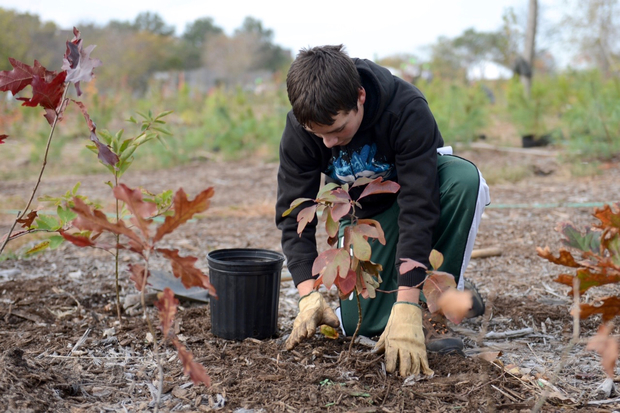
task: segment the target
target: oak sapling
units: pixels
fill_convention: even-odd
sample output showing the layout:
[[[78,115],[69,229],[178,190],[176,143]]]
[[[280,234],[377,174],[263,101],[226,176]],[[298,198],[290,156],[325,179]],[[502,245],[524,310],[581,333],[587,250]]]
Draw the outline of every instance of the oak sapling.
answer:
[[[562,273],[557,276],[556,282],[573,287],[572,293],[578,297],[591,288],[620,283],[620,202],[595,209],[593,215],[599,222],[583,229],[576,228],[571,222],[560,223],[555,229],[563,235],[562,243],[566,248],[560,248],[557,258],[547,245],[544,249],[537,246],[537,252],[539,256],[555,264],[570,268],[574,273]],[[617,339],[609,334],[613,329],[613,319],[620,314],[620,295],[606,297],[594,304],[582,303],[572,310],[573,316],[583,319],[600,313],[602,322],[596,335],[590,339],[586,349],[594,350],[601,355],[603,368],[609,378],[615,377],[615,366],[619,353]]]
[[[73,29],[74,38],[66,43],[66,49],[63,59],[62,70],[58,72],[48,70],[37,61],[31,66],[12,58],[8,59],[13,68],[11,71],[0,71],[0,92],[10,92],[14,96],[24,91],[27,87],[31,87],[32,97],[18,97],[23,106],[44,108],[44,117],[51,126],[47,141],[41,169],[29,200],[25,206],[18,215],[8,233],[1,241],[0,255],[10,240],[22,235],[23,231],[17,234],[12,233],[18,223],[29,231],[33,223],[37,224],[42,223],[41,230],[52,231],[61,228],[63,224],[63,217],[58,225],[46,218],[37,221],[37,212],[29,210],[43,175],[47,162],[47,158],[56,126],[62,118],[69,101],[67,97],[68,87],[71,82],[75,85],[78,96],[81,96],[80,82],[89,81],[94,77],[93,69],[102,63],[97,59],[91,58],[90,54],[95,46],[82,47],[82,41],[78,28]],[[94,123],[89,122],[90,134],[89,138],[96,146],[99,159],[106,165],[114,166],[119,160],[109,147],[99,141],[95,129]],[[84,115],[89,120],[86,109],[82,103],[72,100],[77,104]],[[0,144],[10,137],[3,133],[0,137]]]
[[[142,307],[145,309],[144,293],[149,274],[149,259],[154,252],[170,260],[174,276],[180,278],[186,289],[196,286],[206,289],[215,297],[215,290],[204,273],[194,265],[198,258],[181,256],[177,249],[156,248],[156,243],[193,217],[208,208],[214,188],[208,188],[190,201],[181,188],[172,199],[172,191],[167,191],[159,195],[148,194],[150,199],[143,199],[143,192],[119,183],[119,179],[133,161],[133,154],[138,146],[153,139],[162,140],[162,135],[169,135],[162,118],[171,112],[165,112],[154,117],[150,111],[140,123],[131,117],[130,122],[141,124],[140,133],[136,138],[122,139],[123,130],[114,135],[100,131],[104,143],[99,140],[96,127],[83,103],[67,97],[68,85],[73,82],[79,97],[82,93],[79,83],[93,79],[93,69],[101,64],[100,60],[89,57],[95,46],[83,48],[79,30],[73,28],[74,38],[67,43],[61,72],[48,71],[36,59],[32,67],[9,57],[13,70],[0,72],[0,91],[16,95],[30,85],[33,97],[18,97],[23,106],[42,107],[45,111],[44,116],[51,127],[39,176],[27,205],[18,215],[8,233],[1,241],[0,255],[10,240],[29,233],[40,231],[59,233],[29,251],[36,252],[55,247],[66,240],[80,247],[102,248],[108,251],[122,249],[136,253],[143,258],[144,263],[130,266],[131,278],[142,293]],[[110,184],[117,202],[116,219],[112,223],[99,207],[78,194],[79,182],[61,198],[44,197],[42,200],[53,204],[56,208],[57,218],[29,210],[43,175],[55,129],[70,101],[74,102],[84,116],[89,131],[90,147],[97,155],[99,160],[114,174],[115,182]],[[177,349],[186,374],[196,383],[209,384],[209,379],[201,365],[193,361],[193,355],[173,336],[171,341]],[[171,335],[170,328],[178,303],[168,288],[161,295],[157,304],[165,340]],[[166,214],[164,222],[153,232],[151,228],[154,215]],[[154,341],[155,353],[159,359],[154,331],[145,310],[145,318]],[[119,208],[119,201],[131,216],[129,227],[121,217],[125,215]],[[161,394],[163,379],[162,364],[158,361],[160,375],[158,399]],[[106,242],[104,233],[113,234],[115,242]],[[0,145],[10,137],[5,134],[0,134]],[[25,229],[12,233],[18,223]],[[166,213],[171,202],[174,212]],[[76,228],[79,232],[69,231]]]
[[[157,340],[150,319],[146,315],[145,292],[150,274],[149,263],[153,254],[158,254],[169,260],[174,276],[179,279],[186,288],[198,287],[207,289],[212,296],[216,298],[216,293],[207,276],[195,266],[197,258],[189,256],[181,256],[178,249],[158,248],[157,244],[165,236],[173,232],[196,214],[207,210],[214,192],[212,187],[201,192],[193,200],[189,200],[183,190],[179,189],[174,196],[172,214],[167,216],[162,224],[153,230],[151,217],[156,210],[155,204],[144,201],[140,190],[132,189],[121,183],[113,189],[114,197],[124,203],[131,215],[129,221],[131,226],[126,225],[124,220],[111,222],[100,209],[93,209],[78,198],[74,199],[75,207],[71,209],[78,216],[73,222],[73,226],[83,232],[76,234],[62,232],[62,236],[68,241],[79,247],[91,247],[107,249],[117,248],[133,252],[142,258],[143,264],[133,264],[129,266],[130,278],[141,293],[142,305],[150,332],[154,339],[154,353],[159,357]],[[177,301],[170,290],[166,290],[159,298],[158,306],[164,340],[170,336],[170,326],[176,312]],[[203,367],[193,361],[191,354],[173,337],[172,342],[177,349],[185,370],[196,384],[200,382],[210,385]],[[119,241],[115,244],[104,241],[104,235],[111,234]],[[160,387],[163,381],[163,371],[158,361],[160,372]]]

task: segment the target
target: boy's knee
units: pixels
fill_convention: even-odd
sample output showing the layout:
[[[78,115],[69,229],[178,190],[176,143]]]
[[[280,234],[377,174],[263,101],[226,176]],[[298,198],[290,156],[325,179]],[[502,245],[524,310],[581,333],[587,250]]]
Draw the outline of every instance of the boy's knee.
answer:
[[[453,156],[451,156],[439,163],[439,169],[440,191],[442,195],[451,194],[472,194],[475,198],[478,193],[480,182],[480,177],[477,167],[472,163],[464,159]]]

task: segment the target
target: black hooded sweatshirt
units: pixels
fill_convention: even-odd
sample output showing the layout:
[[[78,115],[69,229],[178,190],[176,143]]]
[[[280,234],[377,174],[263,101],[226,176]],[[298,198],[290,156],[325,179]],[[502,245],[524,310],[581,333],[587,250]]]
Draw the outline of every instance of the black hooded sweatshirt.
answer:
[[[396,265],[401,264],[401,258],[411,258],[429,267],[429,255],[432,249],[433,232],[439,220],[439,187],[437,175],[437,149],[443,146],[443,139],[423,94],[413,85],[393,75],[386,69],[368,60],[353,58],[366,93],[363,119],[359,129],[347,146],[325,147],[321,138],[305,130],[290,111],[287,116],[285,129],[280,143],[276,223],[282,234],[282,247],[295,285],[312,278],[312,266],[317,254],[315,234],[317,219],[308,224],[300,237],[297,233],[297,213],[304,207],[299,207],[286,217],[281,214],[288,209],[292,201],[298,198],[316,198],[320,186],[322,173],[326,175],[326,182],[349,183],[363,176],[373,179],[380,176],[387,180],[398,182],[401,188],[398,194],[378,194],[365,197],[360,201],[362,208],[355,208],[358,218],[369,218],[387,210],[396,199],[401,210],[398,220],[399,234],[396,255]],[[424,269],[418,268],[399,276],[399,286],[413,286],[423,282],[425,275]]]

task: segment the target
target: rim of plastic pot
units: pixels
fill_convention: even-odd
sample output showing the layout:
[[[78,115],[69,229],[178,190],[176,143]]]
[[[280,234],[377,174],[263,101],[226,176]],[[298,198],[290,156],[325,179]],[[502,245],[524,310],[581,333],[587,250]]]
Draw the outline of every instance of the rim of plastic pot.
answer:
[[[233,265],[240,268],[272,267],[278,265],[284,262],[285,258],[283,254],[275,251],[265,249],[253,248],[233,248],[229,249],[221,249],[210,251],[207,255],[208,266],[215,269],[226,269]]]

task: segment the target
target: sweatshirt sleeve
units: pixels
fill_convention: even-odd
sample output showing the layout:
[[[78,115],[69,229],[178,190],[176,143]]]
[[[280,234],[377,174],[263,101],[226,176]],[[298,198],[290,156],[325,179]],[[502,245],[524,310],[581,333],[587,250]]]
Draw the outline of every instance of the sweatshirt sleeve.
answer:
[[[430,268],[429,256],[432,249],[433,233],[439,221],[440,212],[439,189],[437,170],[437,148],[443,146],[443,140],[427,103],[422,97],[416,97],[409,102],[396,120],[392,137],[395,150],[395,164],[401,189],[397,198],[400,210],[399,221],[399,238],[396,254],[396,264],[398,269],[403,258],[409,258],[420,262]],[[399,286],[416,286],[423,282],[426,275],[424,268],[417,268],[399,276]]]
[[[315,198],[320,187],[321,173],[321,155],[319,147],[307,131],[302,129],[294,118],[293,114],[289,112],[280,145],[279,155],[280,161],[277,179],[278,184],[276,208],[276,225],[282,232],[282,247],[287,260],[287,265],[296,286],[303,281],[313,278],[312,273],[312,266],[315,259],[318,255],[315,235],[317,222],[316,218],[308,224],[300,236],[297,232],[297,215],[304,208],[313,204],[309,202],[302,204],[286,217],[282,217],[283,212],[289,209],[291,202],[298,198]]]

